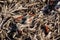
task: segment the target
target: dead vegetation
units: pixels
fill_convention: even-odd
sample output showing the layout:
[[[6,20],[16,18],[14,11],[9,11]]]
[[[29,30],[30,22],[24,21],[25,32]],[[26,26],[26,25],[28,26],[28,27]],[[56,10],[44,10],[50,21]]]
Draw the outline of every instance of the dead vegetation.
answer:
[[[42,0],[44,1],[40,0],[0,0],[0,40],[59,40],[60,38],[60,14],[58,10],[57,8],[57,10],[53,10],[48,13],[44,13],[42,12],[43,6],[44,8],[46,4],[47,6],[46,1]],[[47,4],[48,3],[50,2],[47,0]]]

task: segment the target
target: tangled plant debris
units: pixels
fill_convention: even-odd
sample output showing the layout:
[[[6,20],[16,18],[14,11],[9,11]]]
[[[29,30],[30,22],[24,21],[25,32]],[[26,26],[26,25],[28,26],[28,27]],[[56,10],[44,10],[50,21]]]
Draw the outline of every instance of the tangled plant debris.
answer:
[[[60,0],[0,0],[0,40],[60,40]]]

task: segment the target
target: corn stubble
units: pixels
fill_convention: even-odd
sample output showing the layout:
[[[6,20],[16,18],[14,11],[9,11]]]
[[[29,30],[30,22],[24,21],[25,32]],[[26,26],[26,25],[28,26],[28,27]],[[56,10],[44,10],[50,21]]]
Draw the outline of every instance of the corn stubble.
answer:
[[[44,7],[46,5],[45,2],[45,0],[43,0],[41,3],[41,0],[0,0],[0,40],[56,40],[60,39],[60,16],[59,12],[56,13],[55,11],[55,14],[50,13],[52,14],[48,15],[50,14],[46,14],[44,15],[41,10],[43,6]]]

